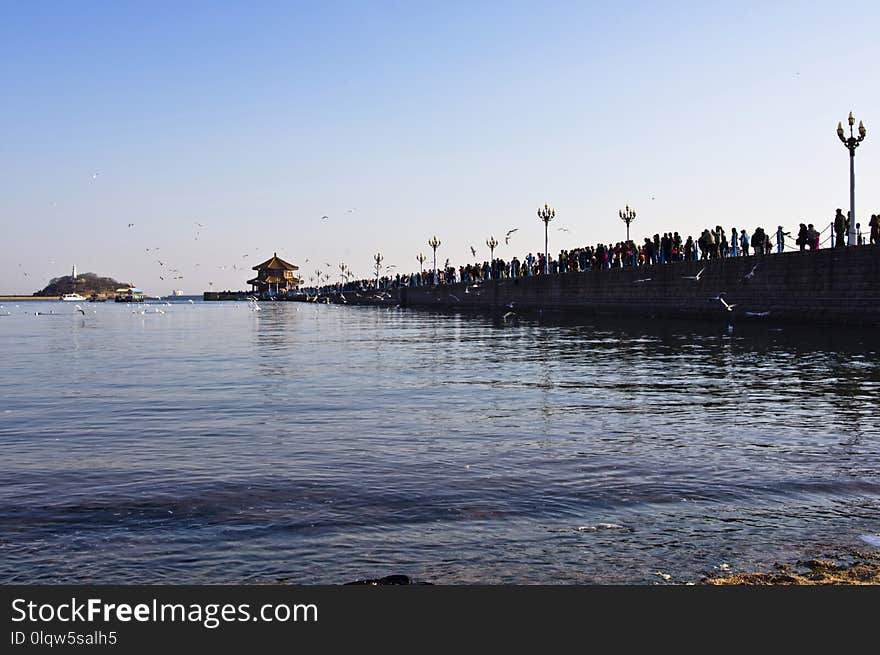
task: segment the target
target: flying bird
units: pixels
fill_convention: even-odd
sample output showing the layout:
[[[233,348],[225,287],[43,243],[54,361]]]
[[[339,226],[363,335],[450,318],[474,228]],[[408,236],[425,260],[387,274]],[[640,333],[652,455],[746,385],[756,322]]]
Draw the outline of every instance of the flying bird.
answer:
[[[688,279],[698,281],[700,281],[700,279],[705,270],[705,266],[695,276],[682,276],[682,279]]]
[[[635,283],[643,283],[648,282],[652,280],[652,278],[642,278],[644,279],[639,279],[635,280]]]
[[[506,234],[507,237],[509,237],[518,230],[518,228],[514,228],[514,229],[509,230]]]
[[[749,273],[748,273],[743,276],[743,280],[749,280],[753,278],[758,267],[758,266],[759,265],[755,264]]]
[[[470,246],[470,250],[471,250],[473,256],[476,257],[476,251],[474,247],[472,246]]]
[[[128,226],[129,228],[134,227],[135,224],[133,223],[128,223]]]
[[[325,215],[324,214],[321,218],[322,221],[325,221],[329,219],[329,216]]]
[[[737,305],[729,305],[723,298],[719,296],[718,298],[726,311],[731,312],[733,311],[733,308]]]
[[[561,231],[568,232],[571,231],[567,228],[563,227],[559,227],[558,230]]]

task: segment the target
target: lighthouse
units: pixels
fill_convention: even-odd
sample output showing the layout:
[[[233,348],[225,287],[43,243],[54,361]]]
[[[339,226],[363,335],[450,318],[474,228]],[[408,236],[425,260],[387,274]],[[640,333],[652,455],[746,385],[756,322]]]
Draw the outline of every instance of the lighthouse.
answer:
[[[72,278],[75,283],[77,275],[76,267],[77,266],[73,265],[72,270]]]

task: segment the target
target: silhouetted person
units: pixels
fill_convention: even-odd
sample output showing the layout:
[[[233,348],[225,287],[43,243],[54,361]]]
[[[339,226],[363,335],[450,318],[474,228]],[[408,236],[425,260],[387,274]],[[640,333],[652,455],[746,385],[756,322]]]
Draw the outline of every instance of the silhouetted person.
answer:
[[[846,245],[844,240],[846,232],[848,228],[846,217],[842,213],[842,211],[839,207],[834,218],[833,227],[836,237],[836,247],[843,247]]]
[[[799,247],[801,252],[805,251],[806,246],[808,245],[809,239],[808,231],[807,226],[802,222],[799,227],[798,237],[797,235],[796,243]]]
[[[816,231],[813,224],[808,224],[808,241],[811,251],[817,251],[819,248],[819,243],[820,233]]]

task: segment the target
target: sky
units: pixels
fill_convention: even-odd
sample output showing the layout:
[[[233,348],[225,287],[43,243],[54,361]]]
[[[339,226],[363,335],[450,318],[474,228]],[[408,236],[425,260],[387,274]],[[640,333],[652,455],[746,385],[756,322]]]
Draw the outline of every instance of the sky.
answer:
[[[550,252],[625,238],[619,208],[634,207],[633,238],[671,231],[697,235],[705,226],[795,228],[801,222],[826,223],[849,202],[849,156],[834,131],[851,110],[869,133],[856,156],[856,211],[863,228],[880,207],[880,91],[876,81],[880,2],[851,2],[836,8],[821,2],[256,2],[0,2],[0,293],[32,293],[73,267],[133,283],[151,294],[245,288],[253,266],[276,252],[309,278],[319,269],[338,279],[341,261],[362,277],[371,276],[376,252],[396,271],[418,270],[417,254],[432,255],[426,240],[438,236],[437,258],[457,265],[488,258],[487,238],[518,230],[495,254],[505,258],[543,250],[544,228],[535,211],[546,202],[558,211],[550,227]]]

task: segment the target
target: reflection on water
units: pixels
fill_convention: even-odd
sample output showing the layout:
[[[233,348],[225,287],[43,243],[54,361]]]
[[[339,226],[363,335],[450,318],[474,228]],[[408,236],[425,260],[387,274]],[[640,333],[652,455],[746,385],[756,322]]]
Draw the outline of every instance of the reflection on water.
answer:
[[[677,581],[696,580],[723,562],[742,570],[842,547],[865,547],[860,535],[880,533],[880,359],[874,335],[863,331],[781,329],[770,324],[697,323],[431,313],[408,310],[266,303],[255,313],[242,303],[175,304],[164,314],[133,314],[128,306],[102,305],[72,316],[61,303],[39,303],[0,319],[4,372],[0,382],[0,576],[2,582],[274,582],[334,583],[397,572],[444,583],[654,583],[660,569]],[[52,308],[57,316],[33,316]]]

